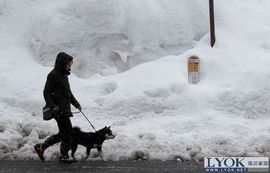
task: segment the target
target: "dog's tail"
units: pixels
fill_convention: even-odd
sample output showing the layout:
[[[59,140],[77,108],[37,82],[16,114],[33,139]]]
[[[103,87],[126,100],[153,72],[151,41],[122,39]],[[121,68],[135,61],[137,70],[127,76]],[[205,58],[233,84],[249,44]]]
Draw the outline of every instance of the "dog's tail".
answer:
[[[82,130],[78,127],[73,127],[73,133],[76,135],[80,133],[81,131]]]

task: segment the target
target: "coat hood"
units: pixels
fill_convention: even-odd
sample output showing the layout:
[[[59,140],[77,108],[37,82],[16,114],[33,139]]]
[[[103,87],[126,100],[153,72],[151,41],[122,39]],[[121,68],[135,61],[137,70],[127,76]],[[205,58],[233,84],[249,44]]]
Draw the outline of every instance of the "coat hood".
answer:
[[[70,72],[65,70],[65,68],[66,64],[73,60],[73,57],[63,52],[60,52],[57,56],[55,63],[55,65],[54,69],[63,73],[67,75],[71,74],[70,73]]]

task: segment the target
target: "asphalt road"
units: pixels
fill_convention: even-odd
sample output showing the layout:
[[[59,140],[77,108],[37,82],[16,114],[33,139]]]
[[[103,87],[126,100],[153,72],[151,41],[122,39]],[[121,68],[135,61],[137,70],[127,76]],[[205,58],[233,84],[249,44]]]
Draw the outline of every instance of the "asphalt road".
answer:
[[[43,162],[36,160],[20,160],[10,161],[4,160],[0,162],[0,173],[51,173],[55,172],[64,173],[81,173],[88,172],[108,173],[106,172],[113,173],[132,172],[152,173],[150,172],[159,173],[169,172],[174,173],[200,173],[204,172],[203,169],[203,163],[193,162],[192,161],[188,162],[166,161],[125,161],[113,162],[109,161],[105,162],[101,161],[80,161],[74,164],[66,164],[60,163],[56,161],[49,161]]]

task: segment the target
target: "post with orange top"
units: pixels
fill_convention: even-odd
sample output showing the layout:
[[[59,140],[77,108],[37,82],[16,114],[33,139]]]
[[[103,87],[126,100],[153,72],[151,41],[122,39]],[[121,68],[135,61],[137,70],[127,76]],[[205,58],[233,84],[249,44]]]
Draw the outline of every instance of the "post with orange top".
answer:
[[[190,84],[198,84],[199,82],[200,76],[199,71],[200,73],[200,61],[198,57],[196,56],[190,56],[192,57],[188,58],[188,79]]]

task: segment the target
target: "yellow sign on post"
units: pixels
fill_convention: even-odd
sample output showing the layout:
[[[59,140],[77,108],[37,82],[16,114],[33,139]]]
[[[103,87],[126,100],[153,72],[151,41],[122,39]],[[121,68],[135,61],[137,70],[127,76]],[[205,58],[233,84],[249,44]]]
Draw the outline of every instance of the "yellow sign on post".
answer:
[[[199,83],[200,76],[199,72],[200,74],[200,61],[198,57],[196,56],[190,56],[192,57],[188,58],[188,79],[190,84],[195,84]]]

